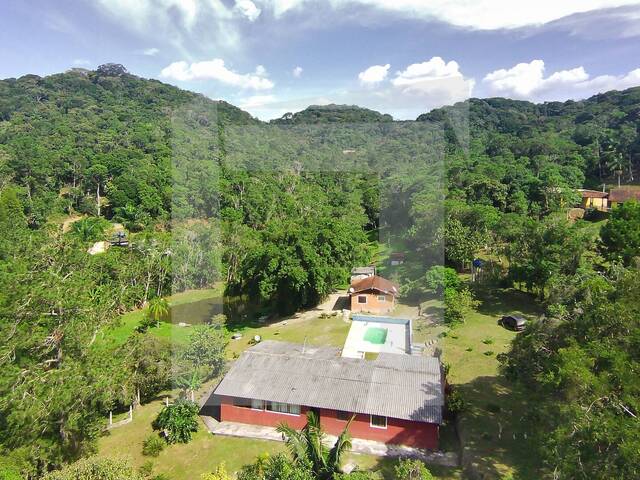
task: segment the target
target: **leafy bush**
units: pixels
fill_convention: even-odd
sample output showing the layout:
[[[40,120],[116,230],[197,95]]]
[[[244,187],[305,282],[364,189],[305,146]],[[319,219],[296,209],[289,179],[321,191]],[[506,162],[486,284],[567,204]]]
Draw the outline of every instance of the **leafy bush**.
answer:
[[[492,351],[485,351],[483,354],[486,356],[493,356],[494,354],[494,352]]]
[[[198,405],[194,402],[184,399],[179,399],[174,404],[164,407],[153,423],[153,428],[164,432],[165,438],[168,444],[179,443],[188,443],[191,439],[192,433],[198,431],[198,425],[197,416],[199,409]]]
[[[96,242],[94,241],[104,240],[107,229],[111,228],[110,222],[100,217],[87,217],[73,223],[71,231],[73,235],[78,237],[83,241],[89,241]]]
[[[482,343],[489,345],[494,343],[494,340],[491,338],[486,338],[482,340]]]
[[[67,466],[58,471],[52,472],[44,476],[42,480],[142,480],[142,477],[134,471],[127,461],[123,460],[95,457],[90,457]]]
[[[157,457],[164,448],[166,444],[166,442],[156,434],[150,434],[143,442],[142,454],[146,456]]]
[[[446,405],[447,411],[453,418],[459,413],[464,410],[465,406],[465,402],[459,390],[456,388],[451,387],[446,396]]]
[[[461,285],[461,280],[457,273],[454,269],[440,265],[430,268],[426,273],[424,279],[427,289],[439,295],[443,294],[445,290],[450,288],[455,290],[459,290]]]
[[[464,322],[464,318],[467,313],[478,305],[479,303],[468,288],[463,288],[459,290],[452,288],[445,288],[444,295],[445,308],[444,319],[445,323],[452,325]]]
[[[395,477],[398,480],[434,480],[433,476],[422,461],[415,459],[403,459],[394,467]]]

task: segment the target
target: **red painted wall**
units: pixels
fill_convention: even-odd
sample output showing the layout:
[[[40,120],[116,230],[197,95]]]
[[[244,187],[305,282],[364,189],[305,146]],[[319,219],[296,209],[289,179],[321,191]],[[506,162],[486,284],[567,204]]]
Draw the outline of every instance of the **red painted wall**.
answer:
[[[387,418],[387,429],[371,427],[369,415],[357,414],[350,427],[349,431],[353,438],[357,438],[377,441],[389,444],[402,445],[428,449],[438,449],[438,425],[434,424],[397,419]],[[233,405],[233,399],[226,397],[221,398],[220,420],[266,426],[276,426],[281,423],[286,423],[295,429],[301,429],[306,423],[306,414],[307,408],[302,407],[300,416],[282,414],[266,411],[254,410]],[[338,419],[335,410],[321,409],[320,416],[322,427],[328,434],[337,435],[342,432],[347,422]]]

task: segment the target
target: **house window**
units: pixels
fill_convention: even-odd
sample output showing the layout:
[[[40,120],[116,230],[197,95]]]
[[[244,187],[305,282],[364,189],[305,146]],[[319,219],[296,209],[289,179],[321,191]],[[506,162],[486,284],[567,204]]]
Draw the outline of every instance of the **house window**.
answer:
[[[266,409],[273,412],[294,415],[300,415],[300,406],[296,405],[278,402],[268,402],[266,405]]]
[[[386,300],[386,296],[384,295],[378,295],[377,298],[379,302],[385,302]]]
[[[342,421],[347,421],[350,419],[350,415],[349,412],[343,411],[336,411],[336,419]]]
[[[367,296],[365,295],[359,295],[358,298],[358,303],[361,304],[366,304],[367,302]]]
[[[387,428],[387,417],[383,416],[371,415],[370,418],[370,426],[374,428],[378,428],[385,429]]]
[[[262,400],[256,399],[252,399],[251,402],[251,408],[255,410],[264,410],[264,401]]]
[[[246,408],[251,408],[252,404],[250,399],[235,397],[233,401],[233,405],[237,407]]]

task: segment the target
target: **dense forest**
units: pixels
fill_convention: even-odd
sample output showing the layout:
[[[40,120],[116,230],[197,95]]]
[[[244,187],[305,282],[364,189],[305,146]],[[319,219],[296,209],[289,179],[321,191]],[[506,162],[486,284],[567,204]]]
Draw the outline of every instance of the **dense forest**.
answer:
[[[588,227],[588,220],[568,221],[566,210],[578,203],[577,188],[634,182],[640,167],[640,88],[605,93],[586,100],[538,104],[504,99],[473,99],[421,115],[415,122],[395,122],[390,116],[358,107],[316,106],[265,124],[232,105],[129,74],[122,66],[109,64],[92,71],[77,69],[43,78],[33,75],[0,81],[0,339],[0,453],[22,474],[32,478],[91,453],[106,411],[155,393],[174,380],[166,359],[167,346],[135,338],[115,352],[97,346],[97,332],[118,322],[118,314],[176,292],[225,282],[227,294],[249,296],[267,312],[288,313],[313,305],[347,281],[351,267],[370,262],[377,242],[401,245],[412,267],[401,281],[406,296],[421,288],[428,270],[443,264],[462,272],[477,255],[502,260],[493,281],[532,292],[546,308],[545,319],[521,335],[502,361],[505,372],[540,398],[539,429],[543,473],[560,478],[637,478],[640,467],[639,302],[640,208],[632,201],[612,213],[602,232]],[[115,222],[127,231],[134,248],[110,249],[107,255],[89,256],[85,251],[96,241],[108,239]],[[448,310],[463,312],[472,292],[462,288],[445,295]]]

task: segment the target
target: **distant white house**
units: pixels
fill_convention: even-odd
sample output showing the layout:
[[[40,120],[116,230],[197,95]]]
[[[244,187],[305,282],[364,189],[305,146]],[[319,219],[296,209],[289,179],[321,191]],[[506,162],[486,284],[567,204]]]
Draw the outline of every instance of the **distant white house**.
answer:
[[[352,284],[362,279],[376,275],[376,270],[375,266],[365,266],[363,267],[354,267],[351,271],[350,283]]]

